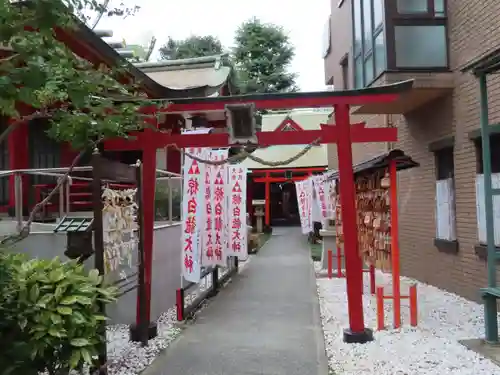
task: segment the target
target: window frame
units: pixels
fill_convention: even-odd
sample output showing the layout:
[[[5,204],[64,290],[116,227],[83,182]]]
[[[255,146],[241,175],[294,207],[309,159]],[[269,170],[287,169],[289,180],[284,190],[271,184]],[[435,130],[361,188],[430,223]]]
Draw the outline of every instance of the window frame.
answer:
[[[435,0],[427,0],[428,11],[424,13],[402,14],[397,11],[397,2],[393,0],[385,0],[386,24],[386,49],[387,59],[386,64],[388,70],[400,71],[423,72],[446,72],[450,70],[450,48],[448,28],[448,16],[446,12],[447,8],[448,0],[444,0],[444,15],[435,15]],[[410,67],[398,67],[396,61],[395,36],[395,26],[444,26],[445,30],[446,44],[446,66]]]
[[[429,145],[429,150],[434,154],[435,178],[435,183],[436,189],[439,182],[451,179],[451,197],[453,204],[450,208],[450,212],[453,216],[453,222],[450,221],[450,233],[452,238],[448,239],[438,237],[438,216],[439,208],[436,193],[435,216],[436,236],[434,242],[435,245],[439,251],[454,254],[458,253],[458,243],[456,205],[455,163],[455,155],[454,138],[452,137],[433,142],[433,143]]]
[[[371,42],[368,46],[366,44],[364,28],[365,21],[364,2],[363,0],[354,0],[355,2],[359,1],[360,8],[361,32],[361,49],[357,54],[355,50],[355,43],[356,27],[354,13],[355,15],[355,5],[354,1],[351,8],[352,28],[352,49],[351,47],[354,62],[361,57],[363,67],[361,81],[361,87],[356,87],[356,77],[355,62],[353,65],[353,88],[362,88],[368,86],[378,79],[378,78],[387,68],[387,57],[385,67],[381,72],[377,74],[375,63],[375,39],[385,30],[386,10],[385,0],[369,0],[370,6],[371,30]],[[374,7],[375,1],[380,1],[382,8],[382,21],[379,25],[374,25]],[[365,67],[370,58],[372,58],[371,67],[372,72],[371,74],[373,78],[368,82],[366,81]],[[384,34],[384,52],[387,56],[387,47],[386,34]]]
[[[447,146],[433,151],[434,155],[436,176],[436,181],[445,180],[450,178],[455,179],[454,147],[453,146]],[[450,162],[450,164],[446,166],[446,162]],[[447,161],[446,158],[451,158]]]
[[[494,133],[490,135],[490,149],[491,173],[500,173],[500,133]],[[476,174],[484,174],[483,166],[482,143],[482,138],[478,137],[473,140],[475,148],[476,156]]]

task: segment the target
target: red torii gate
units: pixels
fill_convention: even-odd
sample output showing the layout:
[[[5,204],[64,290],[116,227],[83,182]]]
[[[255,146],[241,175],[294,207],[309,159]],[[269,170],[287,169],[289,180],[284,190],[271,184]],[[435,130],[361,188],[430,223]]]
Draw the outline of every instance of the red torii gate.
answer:
[[[373,340],[372,330],[365,328],[362,303],[363,285],[362,261],[358,251],[357,224],[355,204],[355,191],[353,174],[352,143],[385,142],[397,142],[397,128],[366,128],[364,123],[350,125],[350,107],[370,104],[394,102],[402,95],[412,89],[413,81],[411,80],[390,85],[353,90],[330,91],[325,92],[243,95],[239,96],[173,99],[165,109],[152,106],[144,108],[142,112],[154,115],[163,113],[200,114],[224,113],[226,104],[246,104],[253,103],[256,110],[333,107],[334,113],[335,125],[322,124],[320,130],[306,130],[299,132],[278,133],[274,132],[257,132],[258,141],[260,146],[281,145],[308,144],[320,138],[320,143],[337,143],[341,202],[344,231],[345,260],[349,318],[349,328],[344,330],[344,342],[362,343]],[[141,150],[143,161],[143,212],[145,264],[145,278],[148,304],[147,309],[148,322],[150,319],[152,264],[154,216],[154,197],[156,177],[156,150],[174,144],[179,148],[198,147],[229,147],[229,135],[225,133],[199,134],[184,135],[161,132],[146,128],[141,132],[134,133],[132,139],[115,139],[106,141],[104,147],[108,150]]]

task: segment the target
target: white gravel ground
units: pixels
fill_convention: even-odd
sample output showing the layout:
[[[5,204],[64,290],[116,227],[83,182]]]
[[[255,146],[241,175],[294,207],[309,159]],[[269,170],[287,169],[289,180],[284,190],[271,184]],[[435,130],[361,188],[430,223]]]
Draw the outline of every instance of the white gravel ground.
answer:
[[[375,341],[363,345],[342,343],[342,330],[348,326],[347,305],[345,279],[336,279],[318,278],[317,283],[326,347],[331,369],[335,375],[365,375],[369,374],[386,375],[412,375],[416,374],[437,375],[451,374],[456,375],[500,375],[500,368],[490,361],[461,345],[458,340],[483,337],[484,333],[483,307],[480,305],[434,287],[418,282],[418,303],[419,325],[415,329],[409,326],[408,302],[402,301],[402,310],[403,328],[399,330],[390,329],[392,325],[392,311],[390,302],[386,302],[386,325],[389,330],[375,332]],[[368,289],[368,274],[365,274],[365,285],[364,306],[366,327],[376,328],[376,298],[370,295]],[[377,286],[390,285],[391,276],[377,272]],[[416,281],[402,277],[402,292],[406,293],[408,285]],[[320,265],[315,263],[316,271]]]
[[[108,355],[108,375],[136,375],[143,371],[155,358],[163,349],[167,348],[172,341],[176,338],[181,331],[176,325],[176,309],[173,307],[159,317],[157,322],[158,326],[158,336],[150,341],[147,347],[141,347],[140,343],[134,343],[129,340],[129,327],[126,325],[115,325],[107,327]],[[189,295],[185,296],[186,304],[189,304],[201,292],[212,286],[211,275],[208,275]],[[251,256],[244,261],[240,261],[239,266],[239,272],[249,263]],[[219,276],[222,277],[230,269],[223,269]]]

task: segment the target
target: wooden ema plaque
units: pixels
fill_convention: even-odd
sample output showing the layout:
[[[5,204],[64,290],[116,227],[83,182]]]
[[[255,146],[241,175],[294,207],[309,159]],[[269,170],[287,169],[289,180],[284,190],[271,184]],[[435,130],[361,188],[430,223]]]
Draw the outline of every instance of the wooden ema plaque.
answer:
[[[356,193],[357,228],[358,232],[359,252],[366,265],[372,265],[385,272],[391,271],[391,236],[390,197],[390,180],[388,171],[384,171],[368,176],[360,176],[355,180]],[[337,246],[343,245],[343,236],[340,197],[337,197],[336,216]]]

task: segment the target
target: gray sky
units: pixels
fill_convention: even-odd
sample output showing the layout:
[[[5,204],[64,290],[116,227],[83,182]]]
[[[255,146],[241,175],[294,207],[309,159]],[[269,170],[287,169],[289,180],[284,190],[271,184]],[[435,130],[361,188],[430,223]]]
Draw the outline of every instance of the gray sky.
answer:
[[[297,1],[271,0],[213,0],[209,1],[197,0],[127,0],[126,3],[138,4],[142,8],[135,16],[124,19],[114,18],[104,18],[98,25],[98,29],[113,29],[115,36],[113,40],[125,39],[128,44],[144,43],[154,35],[158,41],[154,57],[158,55],[157,50],[170,36],[175,39],[182,39],[192,34],[199,35],[213,35],[218,36],[226,48],[232,45],[234,32],[241,23],[254,15],[264,22],[269,22],[282,26],[288,32],[296,51],[296,56],[290,70],[298,74],[298,83],[303,91],[313,91],[324,90],[324,72],[322,54],[323,32],[330,10],[330,1],[322,0]]]

